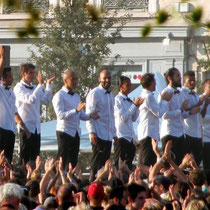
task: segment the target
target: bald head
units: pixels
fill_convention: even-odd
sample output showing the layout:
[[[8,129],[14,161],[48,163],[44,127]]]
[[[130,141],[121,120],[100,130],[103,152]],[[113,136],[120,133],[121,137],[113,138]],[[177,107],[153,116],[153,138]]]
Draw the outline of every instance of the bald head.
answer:
[[[105,70],[103,70],[100,72],[98,80],[100,84],[104,89],[108,90],[110,88],[111,84],[111,73],[108,71],[104,69]]]
[[[63,81],[66,88],[70,90],[74,90],[76,88],[78,80],[78,78],[75,72],[68,70],[69,71],[65,71],[63,75]]]

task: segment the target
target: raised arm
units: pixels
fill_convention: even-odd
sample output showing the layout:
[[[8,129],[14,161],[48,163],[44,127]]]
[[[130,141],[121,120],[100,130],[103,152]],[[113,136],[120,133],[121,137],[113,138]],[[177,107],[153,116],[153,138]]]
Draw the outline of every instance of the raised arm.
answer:
[[[4,59],[5,57],[4,50],[3,46],[0,46],[0,80],[3,73],[3,69]]]

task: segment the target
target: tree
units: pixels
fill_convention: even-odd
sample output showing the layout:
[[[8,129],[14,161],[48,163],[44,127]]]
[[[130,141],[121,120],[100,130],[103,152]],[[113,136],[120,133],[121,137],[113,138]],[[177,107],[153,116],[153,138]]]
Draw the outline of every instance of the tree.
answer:
[[[209,38],[208,44],[203,43],[204,45],[204,47],[206,55],[206,59],[200,59],[198,62],[199,67],[203,68],[207,71],[210,71],[210,40]]]
[[[45,75],[51,74],[56,71],[57,77],[54,83],[54,90],[57,91],[62,87],[63,83],[61,73],[65,70],[70,69],[76,72],[79,78],[77,91],[79,92],[82,98],[84,98],[90,89],[96,86],[96,83],[99,71],[103,64],[103,60],[111,53],[109,45],[114,43],[120,36],[120,32],[127,19],[127,16],[117,17],[117,13],[116,11],[109,14],[108,11],[100,9],[98,10],[92,6],[87,4],[87,0],[63,0],[64,7],[58,7],[53,10],[52,15],[45,14],[42,20],[43,29],[42,27],[43,36],[39,42],[35,44],[39,52],[32,51],[32,61],[36,63],[37,67],[41,69]],[[112,28],[112,32],[108,34],[108,29]],[[49,119],[53,119],[51,115]]]

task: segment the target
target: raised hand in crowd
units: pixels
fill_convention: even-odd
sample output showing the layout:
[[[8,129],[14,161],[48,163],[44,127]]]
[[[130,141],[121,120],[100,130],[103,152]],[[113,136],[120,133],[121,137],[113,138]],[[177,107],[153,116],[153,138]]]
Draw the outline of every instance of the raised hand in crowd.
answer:
[[[47,83],[50,84],[56,77],[56,73],[53,73],[52,75],[47,78]]]

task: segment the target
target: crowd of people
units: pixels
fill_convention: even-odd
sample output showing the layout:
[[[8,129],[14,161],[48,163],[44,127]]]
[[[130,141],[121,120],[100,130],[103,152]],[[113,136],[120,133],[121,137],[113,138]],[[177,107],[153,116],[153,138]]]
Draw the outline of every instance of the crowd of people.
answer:
[[[0,75],[1,79],[0,92],[0,169],[0,209],[121,209],[208,209],[210,202],[208,188],[210,165],[210,157],[208,153],[210,146],[210,79],[203,81],[203,94],[199,96],[195,91],[196,81],[195,72],[187,71],[183,77],[183,87],[181,75],[178,69],[174,67],[170,68],[164,75],[168,85],[160,94],[157,101],[153,95],[156,85],[154,74],[147,73],[142,76],[141,83],[143,90],[140,96],[132,101],[128,96],[131,91],[131,80],[125,76],[121,76],[118,81],[119,93],[114,97],[111,91],[111,73],[105,69],[101,71],[98,78],[99,85],[89,92],[85,102],[81,101],[79,94],[75,92],[78,82],[77,73],[67,69],[63,74],[63,86],[53,97],[53,81],[57,75],[48,76],[45,89],[44,79],[41,71],[36,74],[34,65],[29,63],[20,66],[21,81],[16,84],[13,91],[11,87],[13,80],[11,67],[4,67],[4,48],[0,45]],[[58,143],[58,151],[56,160],[40,160],[40,103],[52,103],[57,119],[56,132]],[[92,154],[90,176],[87,180],[77,166],[80,142],[80,120],[86,120],[92,147]],[[20,157],[18,163],[14,163],[13,156],[16,126],[16,122],[20,136]],[[137,149],[140,153],[140,162],[136,166],[132,163]],[[135,136],[133,124],[139,116],[140,121],[138,127],[138,137]],[[114,158],[110,160],[112,141],[114,146]],[[162,152],[158,147],[158,140],[162,141]],[[37,77],[38,85],[32,84]],[[162,124],[158,122],[162,117]]]

